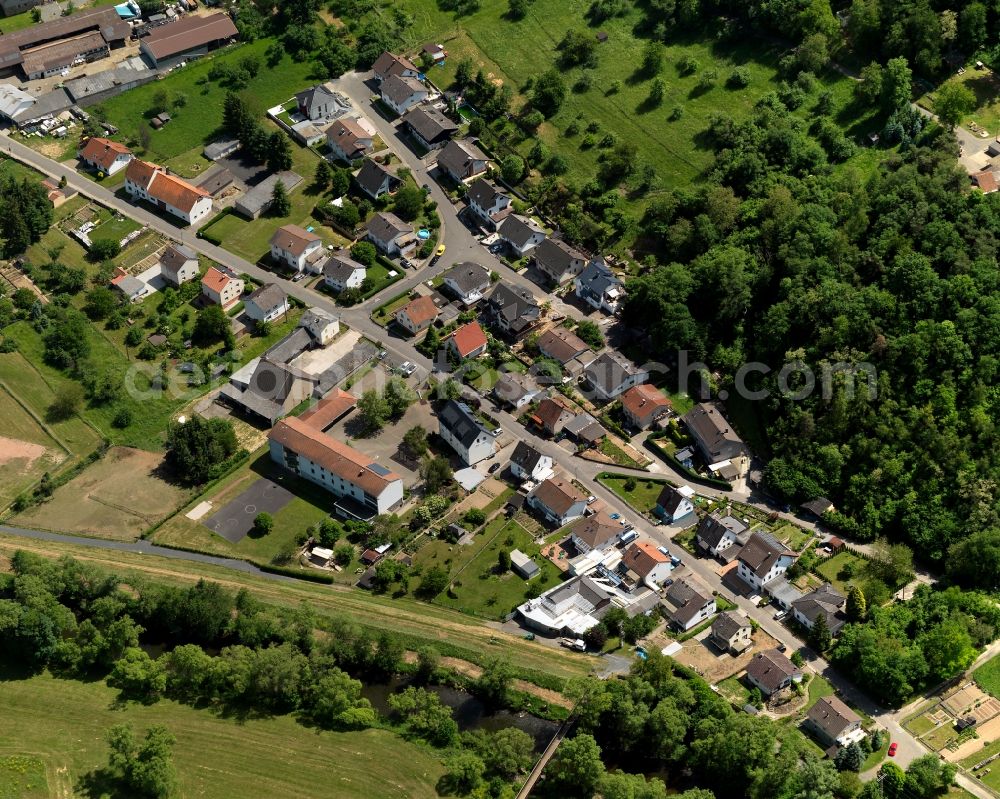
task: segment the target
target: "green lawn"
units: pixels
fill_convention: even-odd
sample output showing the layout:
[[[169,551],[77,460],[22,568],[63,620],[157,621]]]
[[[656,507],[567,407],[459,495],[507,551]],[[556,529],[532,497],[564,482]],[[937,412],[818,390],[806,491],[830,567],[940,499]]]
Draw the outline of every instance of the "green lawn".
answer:
[[[934,729],[937,725],[925,713],[921,712],[920,714],[905,721],[904,727],[918,737],[927,733]]]
[[[201,58],[173,72],[163,80],[155,81],[112,98],[101,104],[109,120],[119,127],[128,144],[139,147],[139,126],[146,125],[153,116],[153,98],[159,91],[167,91],[172,104],[181,94],[187,99],[183,107],[172,106],[170,110],[171,122],[159,130],[151,131],[149,149],[142,154],[160,164],[195,149],[199,155],[203,147],[219,135],[223,119],[223,101],[228,89],[216,82],[208,80],[207,75],[215,61],[234,63],[249,55],[258,56],[263,66],[242,93],[254,103],[262,115],[267,108],[285,100],[296,92],[316,83],[310,77],[315,65],[308,61],[297,63],[288,56],[272,67],[266,64],[264,53],[272,42],[266,38],[257,41],[228,48],[218,54]]]
[[[808,699],[806,705],[802,708],[803,712],[807,711],[821,698],[835,695],[835,690],[831,683],[821,675],[814,673],[809,681],[807,688]]]
[[[990,68],[980,69],[969,67],[963,75],[953,74],[943,84],[963,85],[974,93],[976,100],[976,107],[964,117],[961,124],[967,127],[974,125],[986,130],[989,136],[983,137],[989,139],[1000,134],[1000,80]],[[934,111],[934,101],[938,88],[918,98],[917,103],[931,111]]]
[[[813,536],[811,532],[803,529],[791,524],[784,524],[773,531],[774,536],[779,542],[783,542],[794,552],[801,552],[806,545],[812,540]]]
[[[0,765],[0,797],[16,799],[90,794],[79,787],[88,773],[107,765],[108,750],[103,737],[111,726],[128,721],[140,732],[153,725],[164,725],[176,736],[173,757],[179,780],[179,796],[226,799],[236,795],[327,797],[333,792],[339,797],[365,799],[372,796],[436,797],[435,783],[445,769],[430,749],[409,743],[390,731],[375,730],[347,733],[326,732],[303,726],[289,716],[233,718],[206,709],[198,710],[165,699],[149,705],[118,703],[117,692],[99,681],[81,682],[44,675],[0,681],[0,706],[4,707],[4,728],[0,743],[0,755],[30,754],[19,792],[4,792],[13,775]],[[41,760],[52,782],[47,789],[34,787],[40,782],[36,759]],[[316,777],[329,772],[331,764],[336,764],[336,777],[323,779]]]
[[[815,570],[822,577],[845,595],[849,589],[849,584],[857,581],[861,578],[865,561],[849,552],[844,550],[818,564]]]
[[[45,799],[50,796],[47,786],[45,771],[45,764],[39,757],[18,755],[0,757],[0,799]]]
[[[862,773],[878,766],[887,756],[888,748],[890,744],[890,735],[884,735],[882,745],[879,749],[872,752],[867,756],[861,769]]]
[[[407,304],[411,298],[411,292],[406,292],[397,295],[373,310],[371,317],[375,323],[383,327],[388,326],[393,320],[395,312]]]
[[[973,676],[974,679],[981,689],[995,697],[1000,698],[1000,657],[995,656],[974,671]]]
[[[141,228],[140,224],[129,218],[125,217],[118,218],[110,218],[90,232],[91,242],[102,239],[110,239],[116,241],[120,241],[127,235]]]
[[[475,615],[493,619],[500,619],[525,600],[527,590],[531,585],[547,590],[558,583],[560,571],[553,563],[541,557],[539,549],[528,532],[515,521],[498,516],[476,535],[474,543],[468,546],[451,545],[443,541],[433,541],[420,549],[414,559],[415,564],[427,568],[434,565],[442,565],[449,569],[453,587],[435,598],[435,603]],[[533,558],[541,572],[529,582],[510,571],[498,576],[496,570],[500,549],[508,551],[518,549]]]
[[[749,690],[740,679],[734,675],[727,678],[718,683],[717,687],[721,695],[734,704],[740,706],[744,705],[749,700],[750,694]]]
[[[640,513],[651,514],[656,505],[657,498],[668,481],[603,472],[598,477],[598,481],[625,500],[633,509]],[[631,490],[626,490],[626,483],[629,479],[636,482],[635,488]]]
[[[587,122],[598,121],[602,127],[595,139],[610,131],[620,140],[636,143],[640,162],[654,165],[663,188],[686,186],[703,178],[715,155],[700,137],[712,114],[722,111],[739,121],[748,117],[759,98],[778,87],[777,66],[787,47],[762,37],[741,37],[734,41],[716,39],[714,30],[674,37],[665,50],[661,77],[666,83],[666,98],[657,109],[644,108],[653,79],[636,74],[643,46],[648,30],[641,13],[630,6],[627,15],[589,27],[585,17],[590,0],[534,0],[523,21],[508,20],[506,0],[487,0],[478,12],[455,19],[434,0],[403,0],[400,7],[411,15],[414,23],[407,31],[407,44],[414,49],[428,41],[442,41],[450,52],[446,65],[432,69],[428,75],[440,86],[448,88],[460,59],[467,56],[492,80],[505,82],[517,92],[530,79],[555,66],[555,47],[569,28],[596,35],[597,29],[608,33],[608,40],[597,48],[598,67],[591,71],[592,87],[580,93],[571,89],[583,72],[579,69],[562,70],[568,91],[562,109],[539,129],[539,136],[552,151],[566,157],[571,168],[565,178],[578,185],[593,179],[603,148],[583,146]],[[850,98],[851,82],[828,68],[812,94],[830,87],[842,108]],[[726,87],[726,79],[735,66],[746,66],[751,76],[749,87],[735,90]],[[700,75],[712,69],[717,73],[715,87],[701,94],[696,89]],[[682,76],[677,66],[684,57],[693,57],[700,66],[694,75]],[[570,137],[563,135],[570,123],[580,117],[580,134]],[[680,119],[669,120],[674,106],[682,107]],[[807,102],[798,113],[807,118],[813,102]],[[610,90],[616,80],[622,85],[618,93]],[[532,145],[530,140],[519,148],[526,152]]]

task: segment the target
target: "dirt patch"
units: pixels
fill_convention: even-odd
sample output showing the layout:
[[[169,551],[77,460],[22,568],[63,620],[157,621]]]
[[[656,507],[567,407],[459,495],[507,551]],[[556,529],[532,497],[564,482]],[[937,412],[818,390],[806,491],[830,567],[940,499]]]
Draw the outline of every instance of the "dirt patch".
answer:
[[[41,445],[25,441],[0,436],[0,466],[5,465],[15,460],[26,461],[25,465],[30,467],[33,463],[43,457],[48,452],[47,448]]]
[[[188,491],[163,479],[159,473],[164,455],[126,447],[114,447],[105,456],[66,484],[57,489],[50,500],[19,515],[16,520],[38,529],[85,534],[103,538],[134,540],[150,527],[175,511],[188,497]]]
[[[546,689],[532,683],[518,679],[514,679],[512,685],[514,689],[534,696],[552,705],[568,708],[572,706],[570,701],[560,693],[551,689]],[[472,679],[478,679],[484,670],[479,666],[464,660],[451,657],[442,657],[440,661],[443,666]]]
[[[764,631],[759,629],[752,636],[753,646],[745,652],[735,657],[728,654],[721,654],[712,644],[694,639],[683,642],[681,651],[673,655],[677,661],[694,670],[706,679],[710,684],[714,684],[744,670],[752,658],[754,653],[777,646],[778,642]],[[671,639],[663,635],[664,641],[651,642],[650,646],[664,647]]]
[[[979,737],[971,739],[963,743],[953,750],[946,748],[939,753],[949,762],[957,762],[976,753],[1000,737],[1000,717],[996,717],[975,729]]]

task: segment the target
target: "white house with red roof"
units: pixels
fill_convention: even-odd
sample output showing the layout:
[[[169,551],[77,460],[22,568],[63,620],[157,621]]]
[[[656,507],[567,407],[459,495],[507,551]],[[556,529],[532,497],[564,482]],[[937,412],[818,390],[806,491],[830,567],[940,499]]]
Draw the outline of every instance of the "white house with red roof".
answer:
[[[201,282],[202,293],[211,304],[220,305],[223,309],[227,310],[238,303],[244,290],[244,281],[232,271],[222,266],[213,266],[208,269]]]
[[[133,159],[127,164],[125,190],[135,200],[143,200],[175,216],[189,224],[204,220],[212,209],[212,199],[209,193],[176,176],[169,175],[163,167],[137,159]]]
[[[447,344],[448,350],[460,360],[478,357],[486,351],[488,342],[486,335],[479,323],[474,321],[456,329],[448,339]]]
[[[124,145],[105,138],[97,137],[90,137],[77,153],[81,162],[93,170],[102,172],[106,175],[112,175],[125,168],[134,157],[130,149]]]

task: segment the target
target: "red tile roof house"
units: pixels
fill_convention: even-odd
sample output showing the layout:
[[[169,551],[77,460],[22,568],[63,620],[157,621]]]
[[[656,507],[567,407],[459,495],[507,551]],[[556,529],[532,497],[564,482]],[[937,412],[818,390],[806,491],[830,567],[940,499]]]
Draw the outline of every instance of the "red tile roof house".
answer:
[[[660,419],[668,415],[672,407],[670,401],[660,390],[649,384],[640,384],[626,391],[621,397],[622,410],[626,419],[631,426],[641,430],[645,430]]]
[[[320,257],[323,251],[322,241],[319,236],[297,225],[288,224],[277,228],[270,240],[270,252],[272,260],[278,263],[283,263],[300,273],[310,266],[310,272],[317,272]]]
[[[191,225],[202,220],[212,211],[212,198],[208,193],[178,177],[168,174],[164,168],[138,159],[133,159],[127,164],[125,190],[134,200],[138,199],[146,201]]]
[[[90,137],[78,152],[79,160],[95,171],[102,172],[106,175],[112,175],[126,167],[134,157],[129,148],[124,145],[105,138]]]
[[[209,267],[201,282],[202,293],[210,303],[218,305],[227,310],[239,302],[244,289],[244,281],[234,273],[224,267]]]
[[[414,335],[428,328],[438,316],[438,310],[432,298],[428,296],[423,296],[412,300],[397,311],[395,315],[395,322],[410,335]]]
[[[485,333],[478,322],[473,321],[455,330],[447,340],[447,346],[450,352],[460,360],[475,358],[486,352],[488,341]]]

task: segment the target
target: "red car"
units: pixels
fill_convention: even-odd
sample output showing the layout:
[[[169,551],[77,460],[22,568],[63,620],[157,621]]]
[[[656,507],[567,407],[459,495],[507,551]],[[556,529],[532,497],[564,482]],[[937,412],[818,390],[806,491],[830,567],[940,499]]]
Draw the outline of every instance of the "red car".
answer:
[[[893,758],[896,754],[898,746],[898,742],[892,742],[888,750],[888,756]]]

